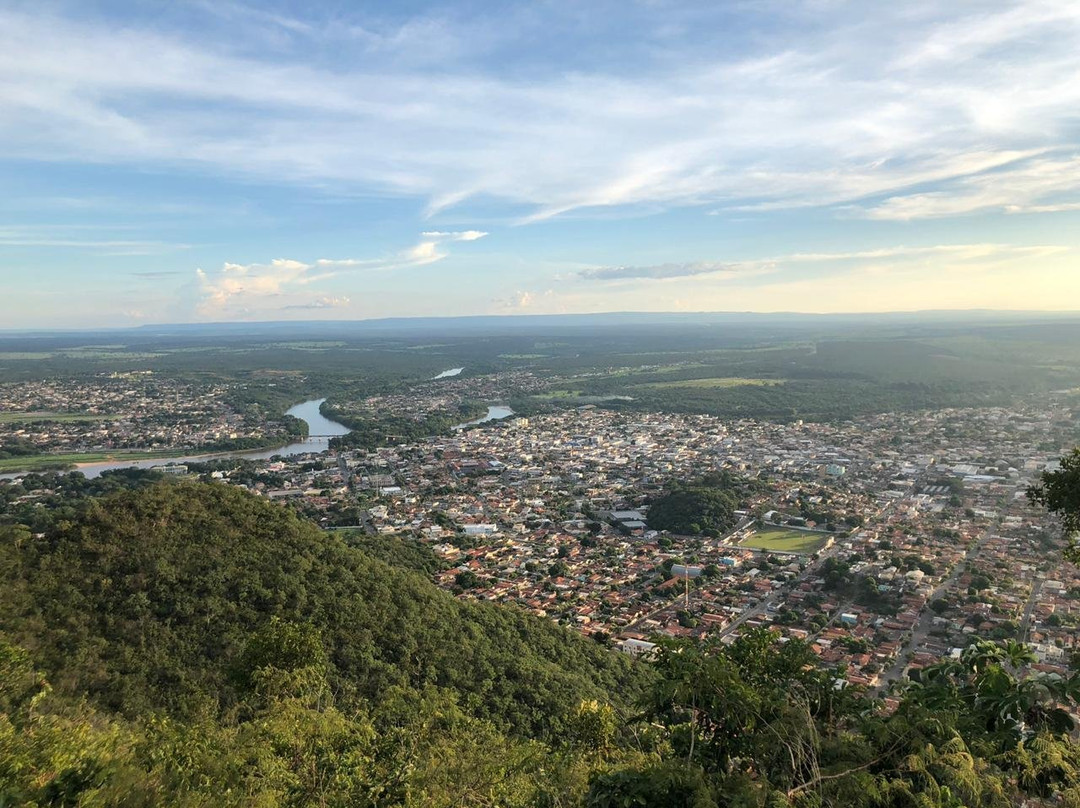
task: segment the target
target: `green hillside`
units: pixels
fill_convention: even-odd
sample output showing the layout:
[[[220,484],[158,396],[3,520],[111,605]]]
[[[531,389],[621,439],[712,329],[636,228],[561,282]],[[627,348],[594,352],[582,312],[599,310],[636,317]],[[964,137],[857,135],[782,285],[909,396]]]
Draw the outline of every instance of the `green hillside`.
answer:
[[[589,640],[507,608],[456,601],[412,569],[424,560],[375,540],[354,548],[260,498],[220,485],[133,481],[139,486],[78,500],[40,536],[21,526],[0,527],[0,806],[204,807],[409,806],[792,808],[993,808],[1080,805],[1080,747],[1073,741],[1080,678],[1023,673],[1033,656],[1018,643],[975,642],[958,658],[926,669],[887,706],[854,688],[841,688],[804,641],[781,642],[767,630],[745,630],[730,644],[664,641],[654,661],[637,665]],[[1053,510],[1074,486],[1071,464],[1041,490]],[[384,553],[406,564],[392,567],[369,554]]]
[[[9,594],[0,606],[3,627],[11,639],[32,649],[57,689],[88,695],[98,706],[132,716],[153,709],[181,717],[209,707],[227,711],[240,700],[235,669],[250,638],[274,618],[309,626],[319,633],[327,653],[330,686],[348,698],[378,700],[395,688],[435,687],[453,691],[470,712],[506,728],[541,737],[557,730],[563,714],[580,699],[639,694],[645,677],[627,659],[545,621],[514,610],[458,601],[413,572],[391,567],[302,521],[288,510],[224,485],[163,483],[139,492],[123,491],[88,503],[78,520],[61,525],[45,538],[5,547],[2,568]]]

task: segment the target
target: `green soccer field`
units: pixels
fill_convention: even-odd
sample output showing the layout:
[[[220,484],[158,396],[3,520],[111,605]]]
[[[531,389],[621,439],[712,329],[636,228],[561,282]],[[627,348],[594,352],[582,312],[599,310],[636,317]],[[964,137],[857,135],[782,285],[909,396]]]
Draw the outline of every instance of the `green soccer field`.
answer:
[[[804,554],[812,554],[821,548],[829,538],[827,534],[780,527],[765,526],[758,529],[752,534],[741,542],[741,546],[756,549]]]

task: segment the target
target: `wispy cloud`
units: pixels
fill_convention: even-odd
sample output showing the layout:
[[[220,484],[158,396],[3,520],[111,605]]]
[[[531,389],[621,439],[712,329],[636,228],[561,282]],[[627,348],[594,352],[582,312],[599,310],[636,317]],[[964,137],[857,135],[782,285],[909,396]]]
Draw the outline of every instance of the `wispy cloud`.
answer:
[[[144,280],[161,280],[181,276],[186,274],[178,270],[160,270],[158,271],[140,271],[132,273],[133,276]]]
[[[865,215],[872,219],[909,220],[947,217],[993,211],[1012,213],[1034,213],[1057,212],[1080,208],[1080,200],[1057,201],[1063,197],[1075,197],[1080,191],[1080,157],[1070,154],[1049,156],[1023,161],[1004,172],[995,171],[959,178],[933,191],[893,196],[866,209]]]
[[[350,298],[346,297],[320,296],[307,303],[296,304],[292,304],[282,307],[285,310],[317,310],[341,308],[348,306],[350,302]]]
[[[0,247],[30,247],[88,251],[108,255],[152,255],[187,249],[191,245],[151,240],[116,238],[92,238],[87,235],[93,232],[99,232],[104,228],[74,225],[46,225],[39,226],[0,227]]]
[[[376,259],[334,259],[322,258],[315,262],[317,266],[328,269],[341,268],[365,268],[378,271],[386,271],[421,266],[437,262],[447,257],[450,254],[439,246],[445,242],[466,242],[475,241],[488,235],[483,231],[469,230],[470,231],[452,232],[429,231],[421,233],[421,240],[415,245],[389,257]]]
[[[807,3],[771,4],[774,25],[748,49],[689,47],[695,43],[637,33],[631,59],[612,65],[585,62],[554,72],[539,57],[511,71],[485,70],[470,60],[469,36],[482,44],[490,34],[476,24],[417,18],[388,33],[345,25],[370,46],[330,69],[311,57],[311,46],[264,53],[230,46],[224,38],[56,14],[54,3],[0,11],[0,72],[6,84],[0,147],[8,157],[189,167],[276,182],[339,186],[420,197],[433,212],[477,198],[509,201],[527,222],[594,207],[710,205],[719,210],[841,204],[866,205],[874,218],[923,218],[999,208],[1037,209],[1078,202],[1080,179],[1068,171],[1045,188],[1014,155],[1076,147],[1074,120],[1080,101],[1080,5],[1070,0],[944,4],[923,1],[899,6],[868,4],[855,16],[845,4],[814,4],[815,26],[798,26],[809,12]],[[267,14],[230,3],[221,13],[309,39],[343,36],[326,25]],[[436,38],[444,60],[436,73],[414,56]],[[664,13],[686,19],[670,30],[692,30],[694,8],[666,3]]]
[[[588,280],[664,279],[690,277],[702,275],[712,275],[737,271],[736,265],[716,262],[698,262],[694,263],[670,263],[648,266],[627,266],[599,267],[582,270],[579,274],[581,278]]]
[[[1070,251],[1071,247],[1060,245],[1014,245],[995,243],[976,243],[921,246],[898,246],[857,251],[822,253],[796,253],[750,260],[708,261],[685,263],[669,263],[647,266],[594,267],[581,270],[577,277],[587,281],[666,281],[705,277],[715,280],[756,279],[761,283],[770,282],[769,276],[786,270],[797,274],[800,266],[831,265],[839,272],[849,272],[853,264],[860,264],[869,269],[900,266],[914,262],[937,264],[943,268],[961,266],[989,268],[1004,260],[1012,261],[1023,258],[1038,259]]]
[[[474,241],[483,238],[489,234],[485,232],[476,230],[469,230],[465,231],[454,232],[434,231],[426,231],[421,234],[424,239],[435,241]]]

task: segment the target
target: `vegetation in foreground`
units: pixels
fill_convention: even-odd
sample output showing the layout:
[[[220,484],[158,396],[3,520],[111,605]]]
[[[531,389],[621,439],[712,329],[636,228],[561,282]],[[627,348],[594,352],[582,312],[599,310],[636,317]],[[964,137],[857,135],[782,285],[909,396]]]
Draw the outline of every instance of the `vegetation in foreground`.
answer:
[[[50,524],[43,537],[17,526],[0,527],[0,805],[113,806],[722,806],[932,806],[1080,805],[1080,748],[1072,740],[1080,677],[1024,676],[1030,653],[1017,643],[974,642],[961,657],[923,670],[890,713],[860,691],[837,687],[835,672],[819,668],[808,645],[779,642],[767,631],[747,631],[732,645],[664,642],[654,663],[638,666],[556,626],[504,609],[455,601],[416,574],[376,560],[380,542],[353,549],[276,506],[224,486],[142,481],[139,486],[83,500],[71,516]],[[1068,473],[1048,478],[1040,491],[1054,510],[1076,520]]]

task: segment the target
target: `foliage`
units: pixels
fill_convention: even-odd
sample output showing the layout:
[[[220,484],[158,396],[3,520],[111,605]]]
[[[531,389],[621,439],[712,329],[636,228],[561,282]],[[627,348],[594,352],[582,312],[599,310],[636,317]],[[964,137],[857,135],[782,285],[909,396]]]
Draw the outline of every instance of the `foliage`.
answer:
[[[1076,542],[1076,534],[1080,533],[1080,446],[1061,458],[1060,466],[1057,470],[1043,472],[1040,483],[1030,488],[1027,494],[1032,502],[1043,506],[1061,518],[1065,533],[1071,542],[1065,553],[1068,559],[1075,562],[1080,561],[1080,549]]]
[[[222,484],[162,483],[84,501],[76,518],[54,526],[43,538],[0,546],[0,585],[7,593],[0,604],[0,626],[19,642],[29,644],[59,690],[84,693],[102,708],[131,716],[159,710],[180,717],[231,710],[244,695],[235,672],[251,642],[276,619],[317,629],[326,649],[328,680],[336,692],[350,699],[377,699],[390,688],[435,686],[456,693],[465,709],[504,728],[543,736],[557,731],[563,716],[582,699],[621,694],[631,698],[643,681],[642,674],[625,658],[543,620],[491,605],[457,601],[411,571],[390,567],[301,520],[286,509]]]
[[[656,530],[665,530],[680,534],[700,534],[719,536],[733,528],[737,521],[734,511],[739,507],[741,497],[754,488],[754,484],[724,472],[707,476],[686,484],[677,484],[650,504],[648,514],[649,527]]]
[[[322,404],[322,411],[328,417],[349,427],[352,432],[330,440],[330,447],[334,449],[371,449],[416,441],[438,435],[449,434],[455,426],[481,417],[487,410],[486,406],[474,403],[463,403],[456,407],[428,414],[421,418],[389,413],[355,412],[327,403]]]
[[[808,643],[745,627],[731,643],[664,640],[648,670],[589,641],[506,608],[452,599],[413,571],[414,552],[382,541],[353,545],[318,530],[287,510],[226,486],[132,477],[105,483],[85,497],[72,481],[62,518],[44,521],[44,537],[16,524],[0,529],[0,806],[261,806],[521,806],[676,806],[760,808],[997,808],[1080,804],[1080,746],[1073,742],[1080,678],[1027,673],[1032,653],[1020,643],[975,641],[959,658],[930,666],[896,692],[893,710],[843,681],[843,671],[823,669]],[[863,583],[838,562],[827,569],[838,589],[851,590]],[[367,551],[398,560],[388,566]]]

